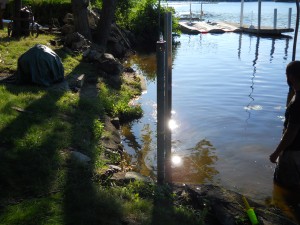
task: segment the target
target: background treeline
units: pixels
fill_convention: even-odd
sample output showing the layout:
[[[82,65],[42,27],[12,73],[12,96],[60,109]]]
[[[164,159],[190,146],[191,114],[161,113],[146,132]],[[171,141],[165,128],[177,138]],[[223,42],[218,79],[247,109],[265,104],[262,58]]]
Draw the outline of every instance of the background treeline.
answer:
[[[199,3],[204,2],[241,2],[241,0],[187,0],[188,2],[192,1],[193,2],[201,2]],[[277,1],[288,2],[293,2],[295,1],[289,0],[279,0]],[[257,0],[245,0],[245,2],[257,2]],[[186,1],[184,0],[171,0],[174,1]],[[265,1],[275,1],[273,0],[262,0]],[[162,1],[165,2],[167,1]]]
[[[158,39],[159,33],[163,31],[163,16],[160,17],[162,26],[158,28],[159,9],[158,0],[119,0],[116,10],[115,17],[115,21],[119,26],[132,32],[136,38],[136,42],[143,44],[155,44]],[[34,15],[35,21],[42,25],[48,25],[52,24],[53,19],[57,19],[62,26],[63,24],[63,19],[67,13],[72,13],[72,9],[71,0],[22,0],[22,6],[30,6]],[[14,5],[13,1],[9,1],[6,10],[4,18],[13,18],[13,13]],[[89,7],[91,9],[101,9],[102,4],[102,0],[91,0]],[[178,23],[177,19],[173,17],[173,33],[179,33]],[[162,14],[167,11],[174,11],[174,8],[161,8],[160,13]]]

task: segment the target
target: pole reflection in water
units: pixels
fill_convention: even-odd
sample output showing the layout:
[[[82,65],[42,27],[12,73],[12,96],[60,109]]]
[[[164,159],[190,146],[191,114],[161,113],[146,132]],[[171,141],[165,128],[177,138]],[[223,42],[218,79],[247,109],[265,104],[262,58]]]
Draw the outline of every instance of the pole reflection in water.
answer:
[[[283,59],[286,60],[287,60],[288,56],[288,52],[289,46],[290,37],[287,37],[286,40],[286,45],[284,51],[284,55]]]
[[[251,87],[250,85],[251,90],[249,95],[250,101],[246,107],[244,108],[245,110],[248,114],[248,118],[246,120],[246,129],[248,125],[248,123],[249,119],[250,121],[251,115],[251,110],[260,110],[261,108],[261,106],[256,105],[251,105],[254,101],[255,100],[253,96],[254,90],[254,82],[256,74],[256,70],[257,70],[256,66],[258,58],[259,52],[260,37],[257,37],[257,39],[255,51],[255,58],[254,58],[252,66],[253,66],[253,71],[251,79]]]
[[[241,53],[242,39],[242,35],[244,34],[240,33],[239,36],[239,41],[238,54],[238,58],[240,61],[241,57]]]
[[[270,54],[270,64],[273,60],[273,56],[275,51],[275,38],[272,38],[272,42]]]

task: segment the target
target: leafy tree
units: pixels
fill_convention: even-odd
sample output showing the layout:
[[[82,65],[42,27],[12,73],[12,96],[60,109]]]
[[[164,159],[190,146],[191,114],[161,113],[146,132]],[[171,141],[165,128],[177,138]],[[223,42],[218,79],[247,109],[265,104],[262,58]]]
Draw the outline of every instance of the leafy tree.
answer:
[[[178,20],[174,17],[175,12],[174,8],[166,7],[160,7],[159,9],[159,4],[157,0],[120,0],[116,13],[117,17],[117,23],[121,26],[133,32],[136,38],[136,42],[142,47],[148,48],[151,50],[155,49],[155,44],[158,39],[158,34],[163,31],[163,21],[164,19],[163,14],[169,11],[173,12],[173,16],[172,21],[173,23],[172,28],[174,33],[179,33]],[[159,13],[161,13],[160,21],[161,27],[159,27],[158,18],[159,20]]]

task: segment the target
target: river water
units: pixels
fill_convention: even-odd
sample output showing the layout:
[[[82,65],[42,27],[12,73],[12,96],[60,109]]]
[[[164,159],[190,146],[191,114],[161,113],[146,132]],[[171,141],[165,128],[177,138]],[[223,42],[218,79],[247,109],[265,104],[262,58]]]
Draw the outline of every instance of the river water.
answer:
[[[272,196],[273,186],[272,182],[274,167],[269,161],[269,156],[277,145],[281,135],[288,92],[285,76],[285,66],[292,60],[293,33],[289,33],[283,37],[277,38],[252,36],[247,34],[229,33],[222,34],[207,34],[189,35],[183,34],[175,40],[181,43],[173,51],[173,118],[175,125],[172,135],[172,150],[175,155],[173,169],[173,181],[181,183],[208,183],[221,185],[229,189],[234,190],[258,201],[264,201]],[[128,62],[140,73],[144,75],[147,82],[147,91],[135,102],[142,105],[144,112],[144,117],[122,128],[123,143],[135,170],[145,175],[155,176],[156,166],[156,60],[154,55],[137,55]],[[208,4],[202,5],[206,20],[236,22],[240,22],[240,3],[229,3],[221,2],[217,4]],[[292,7],[292,27],[294,27],[296,8],[294,3],[262,2],[262,25],[272,25],[274,8],[278,8],[278,27],[287,27],[288,21],[288,9]],[[256,25],[257,21],[257,2],[246,2],[244,10],[244,23]],[[189,12],[189,2],[168,2],[168,6],[173,6],[177,13]],[[192,11],[200,12],[200,3],[192,3]],[[300,56],[299,44],[296,59]]]

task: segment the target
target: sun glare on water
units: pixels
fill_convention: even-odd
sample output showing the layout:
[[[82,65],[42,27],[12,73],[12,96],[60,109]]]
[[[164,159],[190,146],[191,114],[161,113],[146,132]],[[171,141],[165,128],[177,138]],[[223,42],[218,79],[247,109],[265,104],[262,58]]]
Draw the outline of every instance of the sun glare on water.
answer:
[[[180,166],[182,163],[182,158],[181,157],[177,155],[173,155],[171,159],[173,165],[176,166]]]

